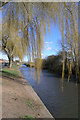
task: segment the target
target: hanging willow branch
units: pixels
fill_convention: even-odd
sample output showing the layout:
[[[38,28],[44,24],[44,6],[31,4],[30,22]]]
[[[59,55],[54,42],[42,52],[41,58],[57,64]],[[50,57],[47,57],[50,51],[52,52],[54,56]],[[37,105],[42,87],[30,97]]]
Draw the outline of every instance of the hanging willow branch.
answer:
[[[54,22],[59,25],[59,28],[61,32],[62,37],[63,49],[63,63],[62,74],[62,78],[64,78],[65,64],[66,55],[64,54],[67,52],[67,63],[69,74],[69,79],[72,72],[73,66],[75,66],[76,72],[76,77],[80,76],[79,75],[79,66],[78,61],[79,63],[78,55],[79,57],[80,52],[78,44],[78,3],[66,3],[68,2],[62,3],[57,3],[43,2],[35,3],[30,2],[30,3],[25,2],[19,3],[21,2],[9,2],[9,3],[3,6],[2,10],[3,14],[2,13],[3,23],[3,35],[7,35],[8,34],[11,42],[16,44],[15,46],[14,56],[17,56],[21,58],[22,60],[22,54],[24,54],[23,56],[27,53],[28,58],[30,62],[33,61],[35,62],[35,68],[37,68],[38,73],[37,73],[39,77],[39,72],[41,69],[41,53],[43,49],[44,38],[44,34],[46,34],[46,27],[48,24],[49,33],[50,31],[50,24]],[[13,34],[15,30],[16,34],[14,38],[12,34],[12,32]],[[67,51],[71,51],[71,53],[70,53]],[[13,41],[17,40],[14,43]],[[19,32],[20,30],[20,34],[19,36]],[[70,56],[70,60],[68,59]],[[18,46],[22,45],[21,46],[21,47]],[[18,51],[21,50],[21,52]],[[7,46],[8,47],[11,45]],[[66,50],[65,48],[66,45]],[[66,38],[65,36],[66,34]]]

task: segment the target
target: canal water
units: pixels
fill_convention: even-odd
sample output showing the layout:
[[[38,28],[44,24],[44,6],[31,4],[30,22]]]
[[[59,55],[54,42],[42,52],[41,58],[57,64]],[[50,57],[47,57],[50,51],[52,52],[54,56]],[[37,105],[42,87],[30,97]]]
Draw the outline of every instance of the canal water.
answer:
[[[64,80],[63,85],[63,92],[62,89],[62,85],[61,78],[56,76],[57,75],[49,73],[47,70],[42,70],[40,77],[40,83],[38,84],[37,80],[35,80],[34,72],[34,68],[30,69],[32,68],[26,67],[25,65],[21,65],[23,66],[20,69],[20,70],[24,77],[38,95],[43,102],[44,104],[50,112],[55,118],[77,118],[78,116],[78,85],[76,86],[77,85],[73,82],[72,81],[68,83],[67,80]]]

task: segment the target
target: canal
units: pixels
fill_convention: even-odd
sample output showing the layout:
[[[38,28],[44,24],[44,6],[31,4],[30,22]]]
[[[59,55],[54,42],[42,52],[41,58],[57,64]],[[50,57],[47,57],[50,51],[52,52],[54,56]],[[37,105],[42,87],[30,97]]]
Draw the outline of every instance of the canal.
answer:
[[[32,68],[26,67],[25,65],[21,65],[23,66],[20,69],[20,70],[24,77],[38,95],[47,108],[50,112],[55,118],[77,118],[78,116],[78,85],[76,86],[77,85],[73,82],[72,81],[68,83],[66,79],[64,80],[63,85],[64,88],[62,92],[62,85],[61,78],[54,74],[49,73],[47,70],[42,70],[40,77],[40,81],[39,85],[36,79],[35,81],[34,68],[30,69]]]

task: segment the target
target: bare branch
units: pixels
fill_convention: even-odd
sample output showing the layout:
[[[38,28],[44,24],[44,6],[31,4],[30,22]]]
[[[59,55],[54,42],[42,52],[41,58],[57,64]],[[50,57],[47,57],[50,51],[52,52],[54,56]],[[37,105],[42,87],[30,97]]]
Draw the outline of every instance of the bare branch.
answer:
[[[9,2],[1,2],[0,0],[0,7],[2,7],[8,3]]]

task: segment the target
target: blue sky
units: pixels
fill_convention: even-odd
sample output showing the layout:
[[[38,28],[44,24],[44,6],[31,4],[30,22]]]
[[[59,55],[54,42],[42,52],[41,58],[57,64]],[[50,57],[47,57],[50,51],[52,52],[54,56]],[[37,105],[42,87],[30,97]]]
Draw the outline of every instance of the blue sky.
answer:
[[[44,35],[44,50],[42,52],[42,58],[45,58],[50,55],[55,55],[61,50],[61,46],[60,42],[62,38],[61,35],[61,34],[57,25],[58,24],[54,24],[53,22],[53,27],[51,24],[50,28],[50,32],[49,34],[48,27],[47,28],[47,33],[48,34]],[[5,59],[9,59],[6,57],[8,56],[0,52],[0,59],[2,58]],[[27,56],[25,56],[23,60],[26,61],[27,61]],[[0,20],[1,18],[1,10],[0,12]],[[1,23],[1,19],[0,21]]]
[[[50,34],[48,31],[48,26],[47,28],[47,32],[46,37],[44,34],[44,51],[42,53],[43,58],[44,58],[50,55],[56,55],[61,49],[61,43],[60,45],[61,38],[62,40],[61,34],[57,25],[58,24],[53,24],[53,27],[51,24],[50,29]]]
[[[49,34],[48,27],[47,28],[47,33],[48,34],[44,35],[44,50],[42,52],[42,58],[45,58],[50,55],[56,55],[61,49],[61,38],[62,40],[61,34],[57,25],[58,24],[54,24],[53,22],[53,27],[51,24],[50,28],[50,32]],[[24,61],[27,61],[27,57],[26,58],[25,56]]]

